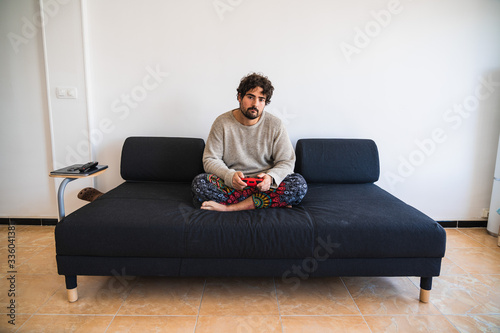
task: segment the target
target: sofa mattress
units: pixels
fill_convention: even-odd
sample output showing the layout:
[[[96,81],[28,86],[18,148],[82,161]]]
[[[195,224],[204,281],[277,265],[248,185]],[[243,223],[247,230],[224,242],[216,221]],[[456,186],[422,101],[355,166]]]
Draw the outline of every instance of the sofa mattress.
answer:
[[[291,259],[312,257],[347,258],[376,258],[443,257],[445,249],[445,230],[432,219],[373,184],[309,184],[309,190],[302,203],[296,207],[224,213],[200,210],[193,207],[189,183],[143,182],[126,182],[68,216],[55,227],[57,255],[70,256],[133,257],[166,258],[208,258]]]

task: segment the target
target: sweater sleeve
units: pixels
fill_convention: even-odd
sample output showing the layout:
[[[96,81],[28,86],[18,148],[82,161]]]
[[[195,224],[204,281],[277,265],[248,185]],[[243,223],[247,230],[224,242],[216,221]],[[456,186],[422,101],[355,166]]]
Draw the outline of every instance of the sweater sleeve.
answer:
[[[213,124],[206,142],[203,158],[203,164],[205,172],[213,174],[223,179],[226,185],[232,187],[232,179],[236,170],[228,168],[223,160],[224,146],[224,129],[222,125],[219,121],[215,121]]]
[[[285,177],[293,172],[295,164],[295,152],[292,145],[284,125],[280,122],[280,126],[276,136],[273,142],[273,152],[274,166],[269,170],[266,173],[271,176],[274,180],[274,186],[278,186],[282,182]]]

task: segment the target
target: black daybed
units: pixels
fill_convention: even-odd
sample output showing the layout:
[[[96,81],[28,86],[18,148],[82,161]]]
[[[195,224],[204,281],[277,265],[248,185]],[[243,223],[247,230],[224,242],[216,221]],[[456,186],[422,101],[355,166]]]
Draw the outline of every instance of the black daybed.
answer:
[[[441,259],[444,255],[446,238],[444,229],[432,219],[373,184],[379,178],[379,163],[377,147],[373,141],[358,139],[300,139],[296,147],[296,171],[302,174],[308,183],[308,192],[301,204],[292,208],[278,208],[224,213],[197,209],[193,205],[190,187],[192,179],[202,171],[203,140],[191,138],[131,137],[124,142],[121,160],[121,176],[126,181],[104,195],[67,216],[57,224],[55,231],[58,273],[65,276],[69,300],[76,301],[77,275],[110,276],[117,273],[133,276],[275,276],[292,281],[318,276],[421,276],[421,301],[428,302],[433,277],[440,274]]]

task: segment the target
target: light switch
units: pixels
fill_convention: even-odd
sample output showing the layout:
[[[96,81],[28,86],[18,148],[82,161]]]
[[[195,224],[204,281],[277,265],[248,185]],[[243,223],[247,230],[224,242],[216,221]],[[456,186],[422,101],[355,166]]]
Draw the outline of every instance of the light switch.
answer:
[[[76,98],[76,88],[71,88],[67,90],[67,96],[70,98]]]
[[[77,97],[77,88],[75,87],[56,87],[56,94],[57,98],[62,99],[76,99]]]
[[[59,87],[57,88],[56,89],[56,94],[58,98],[65,98],[67,93],[67,90],[65,88],[61,88]]]

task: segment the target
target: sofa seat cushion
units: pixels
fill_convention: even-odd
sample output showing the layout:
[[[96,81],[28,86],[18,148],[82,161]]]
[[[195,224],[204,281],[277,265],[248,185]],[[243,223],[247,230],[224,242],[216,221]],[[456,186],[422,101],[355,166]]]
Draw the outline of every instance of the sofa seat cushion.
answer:
[[[308,193],[301,204],[313,219],[316,233],[316,247],[329,243],[330,258],[355,258],[430,257],[442,258],[445,254],[446,233],[440,225],[429,217],[373,184],[309,184]],[[322,241],[318,243],[320,237]]]
[[[314,243],[314,233],[312,221],[304,210],[279,209],[226,213],[205,211],[193,208],[190,183],[166,183],[126,182],[106,194],[69,215],[56,226],[56,250],[58,255],[138,257],[197,258],[299,258],[311,255]]]
[[[200,210],[193,207],[189,183],[166,183],[126,182],[68,216],[56,226],[56,250],[58,255],[125,257],[208,258],[291,259],[324,256],[327,252],[330,258],[376,258],[443,257],[445,248],[445,233],[441,226],[425,215],[373,184],[309,184],[309,190],[301,204],[293,209],[271,209],[224,213]]]
[[[55,233],[57,254],[64,255],[115,256],[164,256],[167,252],[170,256],[181,256],[183,252],[183,236],[185,224],[180,208],[188,203],[190,198],[188,189],[190,185],[186,183],[130,183],[126,182],[105,194],[98,199],[84,206],[67,216],[56,225]]]

